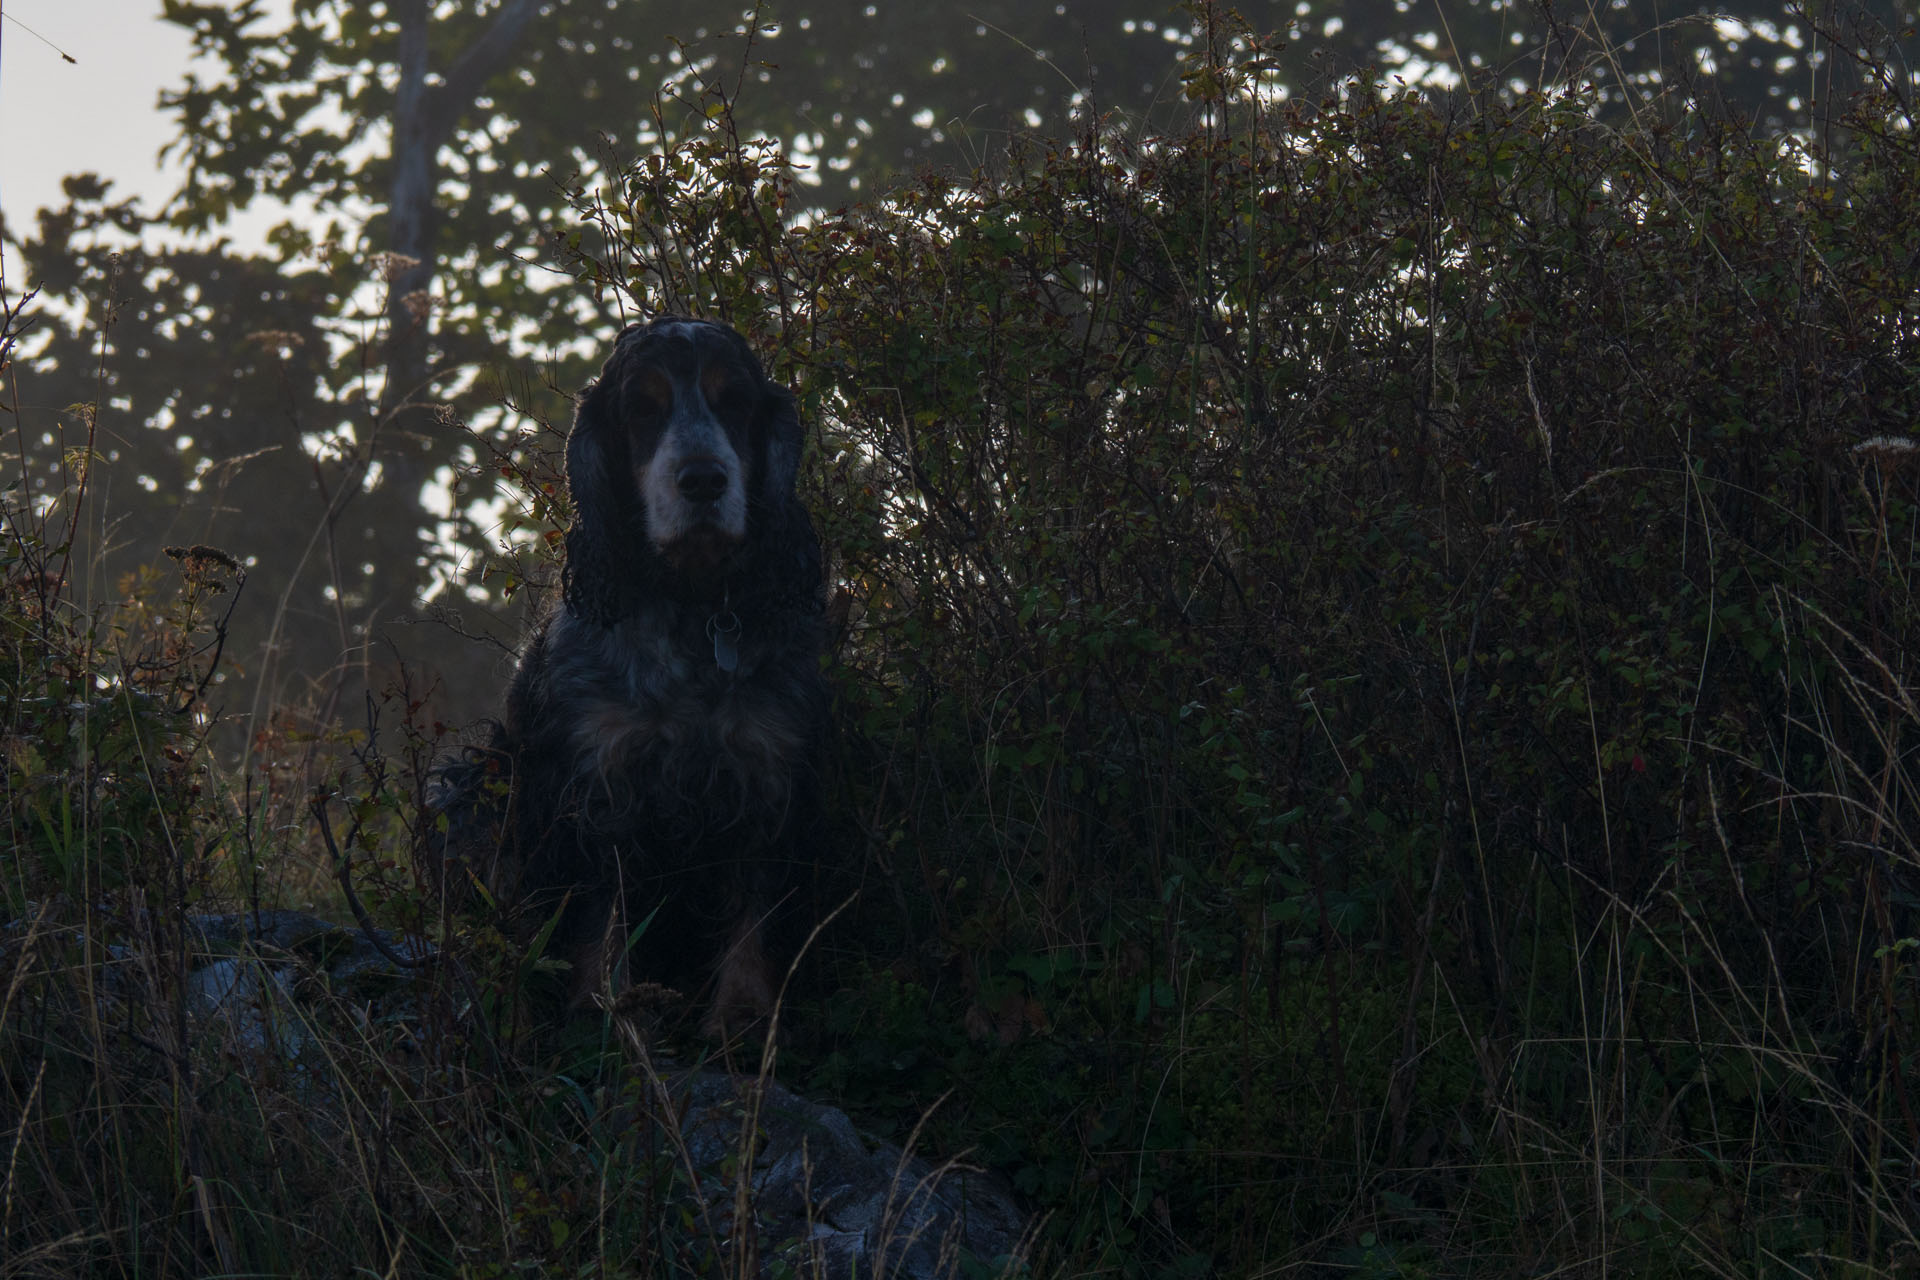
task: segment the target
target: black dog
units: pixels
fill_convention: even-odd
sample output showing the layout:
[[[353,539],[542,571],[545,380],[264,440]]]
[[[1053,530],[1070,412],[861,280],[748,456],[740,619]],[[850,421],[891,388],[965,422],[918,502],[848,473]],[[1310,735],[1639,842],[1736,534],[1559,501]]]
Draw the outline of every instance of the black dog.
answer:
[[[567,477],[574,508],[561,602],[540,626],[516,670],[492,744],[441,770],[431,800],[448,819],[439,860],[466,861],[497,894],[517,903],[530,928],[559,913],[551,945],[574,964],[574,1002],[641,977],[688,989],[711,984],[704,1033],[717,1036],[770,1013],[779,982],[770,957],[800,870],[815,859],[820,789],[815,767],[827,727],[827,694],[818,663],[823,641],[823,573],[817,538],[793,491],[803,432],[792,395],[769,381],[743,338],[719,323],[668,317],[621,332],[599,378],[582,395],[567,447]]]

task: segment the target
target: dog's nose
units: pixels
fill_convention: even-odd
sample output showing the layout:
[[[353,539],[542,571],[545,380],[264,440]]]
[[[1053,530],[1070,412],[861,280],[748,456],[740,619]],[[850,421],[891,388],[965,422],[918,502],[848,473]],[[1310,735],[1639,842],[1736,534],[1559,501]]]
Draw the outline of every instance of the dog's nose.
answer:
[[[725,493],[728,483],[727,471],[716,460],[704,458],[686,462],[676,471],[675,482],[680,492],[689,502],[706,503],[716,501]]]

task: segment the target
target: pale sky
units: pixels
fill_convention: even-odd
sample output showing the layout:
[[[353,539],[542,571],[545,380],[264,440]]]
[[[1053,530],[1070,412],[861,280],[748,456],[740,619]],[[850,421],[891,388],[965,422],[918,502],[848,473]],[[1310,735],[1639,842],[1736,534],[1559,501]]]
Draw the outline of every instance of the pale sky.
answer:
[[[141,194],[145,208],[155,209],[171,190],[173,181],[157,168],[156,155],[172,135],[171,118],[156,107],[159,89],[182,82],[192,50],[186,33],[159,20],[160,0],[0,0],[0,205],[12,234],[26,234],[39,207],[61,203],[60,180],[68,174],[91,171],[113,180],[116,195]],[[15,279],[16,262],[8,255],[7,292],[17,294],[26,282]],[[74,58],[74,64],[63,61],[60,50]],[[58,52],[26,28],[58,47]]]

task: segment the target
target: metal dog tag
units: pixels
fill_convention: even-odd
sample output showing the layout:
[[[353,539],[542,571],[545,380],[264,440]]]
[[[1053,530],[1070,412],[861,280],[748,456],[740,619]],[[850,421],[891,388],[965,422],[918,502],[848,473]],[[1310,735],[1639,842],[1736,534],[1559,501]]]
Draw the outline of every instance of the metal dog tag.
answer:
[[[738,639],[741,629],[737,615],[729,611],[710,616],[707,626],[708,635],[712,642],[715,665],[723,672],[731,674],[738,668],[739,660]]]

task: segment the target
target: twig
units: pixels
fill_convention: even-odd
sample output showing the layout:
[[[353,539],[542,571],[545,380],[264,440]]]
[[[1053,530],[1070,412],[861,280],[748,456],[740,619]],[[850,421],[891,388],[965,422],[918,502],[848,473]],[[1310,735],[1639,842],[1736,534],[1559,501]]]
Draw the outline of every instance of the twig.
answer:
[[[358,895],[352,883],[349,861],[341,851],[332,832],[327,806],[331,795],[321,790],[309,802],[309,810],[318,822],[324,842],[335,870],[336,879],[365,938],[385,959],[403,968],[412,969],[427,967],[438,960],[440,953],[430,949],[416,956],[405,956],[394,950],[384,939]],[[358,820],[349,833],[349,844],[358,830]]]

